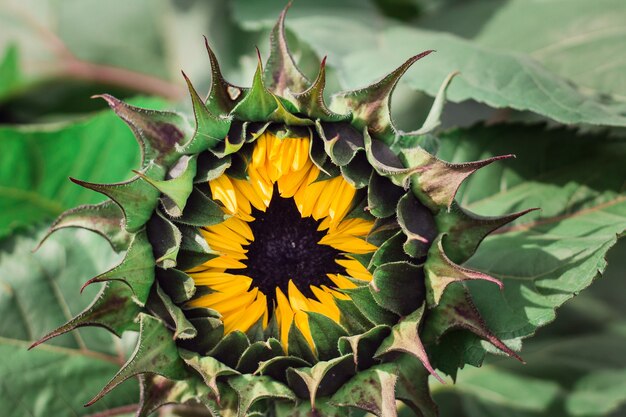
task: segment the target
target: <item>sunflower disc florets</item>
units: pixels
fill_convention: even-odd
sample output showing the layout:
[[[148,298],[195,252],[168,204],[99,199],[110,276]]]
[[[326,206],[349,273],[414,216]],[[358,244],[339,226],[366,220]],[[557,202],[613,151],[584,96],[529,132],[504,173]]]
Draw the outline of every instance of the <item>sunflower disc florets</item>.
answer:
[[[382,417],[396,415],[395,399],[401,399],[419,415],[436,416],[436,408],[429,395],[427,379],[447,364],[431,363],[428,353],[450,329],[467,329],[508,354],[518,356],[487,329],[462,281],[480,279],[502,286],[497,279],[462,266],[487,234],[525,213],[486,219],[465,211],[455,203],[454,196],[461,183],[476,170],[500,158],[460,164],[443,163],[420,145],[431,142],[431,132],[437,127],[446,88],[453,75],[445,80],[423,128],[408,133],[395,130],[390,117],[390,97],[400,77],[413,63],[429,54],[430,50],[415,56],[378,82],[362,89],[334,94],[328,106],[324,103],[325,60],[315,81],[309,81],[296,66],[284,41],[284,11],[271,36],[271,53],[264,70],[260,60],[251,88],[240,88],[225,81],[212,51],[208,48],[213,80],[207,100],[201,99],[187,78],[195,119],[195,127],[179,114],[138,109],[107,95],[101,96],[135,133],[142,149],[142,165],[132,180],[116,184],[94,184],[72,179],[78,184],[106,195],[111,199],[99,205],[82,206],[64,213],[50,228],[82,227],[104,235],[115,250],[127,252],[121,264],[85,283],[105,282],[98,298],[86,310],[36,344],[81,326],[102,326],[120,336],[126,330],[139,330],[139,341],[133,356],[90,403],[94,402],[131,376],[140,375],[142,394],[139,416],[147,415],[164,404],[194,402],[203,405],[211,415],[333,416],[349,414],[349,408],[362,408]]]

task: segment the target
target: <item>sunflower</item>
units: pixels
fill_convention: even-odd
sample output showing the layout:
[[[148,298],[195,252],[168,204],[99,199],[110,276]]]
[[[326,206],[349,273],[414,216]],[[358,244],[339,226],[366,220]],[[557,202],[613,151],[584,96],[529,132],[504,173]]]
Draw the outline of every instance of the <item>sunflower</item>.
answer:
[[[436,368],[453,375],[461,360],[450,356],[451,346],[445,335],[453,329],[487,341],[509,355],[520,358],[488,329],[473,303],[464,281],[479,279],[502,285],[495,277],[462,266],[489,233],[528,211],[501,217],[482,217],[461,208],[453,198],[462,182],[475,171],[503,157],[459,164],[443,162],[432,154],[446,89],[454,74],[445,79],[422,129],[404,133],[394,127],[390,114],[391,95],[405,70],[432,51],[421,52],[375,83],[361,89],[333,94],[328,107],[324,99],[325,59],[321,61],[318,75],[312,82],[300,72],[288,50],[284,30],[285,9],[271,35],[271,54],[264,69],[260,58],[250,89],[227,83],[209,46],[212,82],[207,99],[203,101],[187,77],[194,117],[133,107],[109,95],[101,96],[135,133],[142,150],[142,163],[132,180],[115,184],[95,184],[73,179],[75,183],[106,195],[110,199],[100,204],[77,207],[59,216],[49,233],[65,227],[83,227],[105,236],[116,251],[126,251],[121,263],[84,284],[105,283],[97,299],[86,310],[33,345],[81,326],[100,326],[118,335],[139,330],[138,345],[132,357],[92,401],[90,405],[128,378],[139,374],[143,390],[138,416],[147,416],[164,404],[192,402],[204,406],[208,416],[347,416],[349,407],[358,407],[384,417],[396,415],[395,398],[404,401],[420,416],[436,416],[436,407],[429,396],[428,375],[442,380]]]
[[[372,280],[372,274],[353,256],[371,253],[378,248],[366,240],[374,223],[370,220],[347,217],[354,204],[357,189],[340,176],[331,178],[314,165],[309,157],[310,139],[305,137],[280,138],[270,133],[264,133],[255,141],[247,167],[247,178],[235,178],[225,174],[209,182],[212,197],[223,205],[224,210],[230,217],[222,223],[204,227],[201,232],[208,245],[218,253],[217,257],[187,271],[198,287],[206,287],[210,292],[189,301],[188,306],[212,308],[222,315],[225,334],[237,330],[245,332],[261,321],[263,329],[267,328],[270,315],[275,316],[283,346],[287,349],[289,329],[293,324],[301,331],[310,345],[314,348],[306,312],[316,312],[340,323],[340,313],[334,299],[350,299],[341,290],[354,288],[359,285],[354,280],[366,283]]]

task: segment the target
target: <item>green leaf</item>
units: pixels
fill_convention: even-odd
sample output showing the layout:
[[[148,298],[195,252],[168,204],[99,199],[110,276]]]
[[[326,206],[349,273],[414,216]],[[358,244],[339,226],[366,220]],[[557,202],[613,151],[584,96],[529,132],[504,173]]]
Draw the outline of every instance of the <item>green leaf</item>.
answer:
[[[546,412],[557,398],[560,390],[556,383],[522,375],[510,373],[501,369],[486,368],[476,372],[466,374],[462,373],[454,388],[462,393],[487,404],[492,404],[497,407],[502,406],[502,415],[508,415],[503,411],[509,408],[524,413]],[[477,416],[476,412],[469,412]]]
[[[455,79],[448,90],[448,99],[457,102],[473,99],[493,107],[532,111],[564,123],[583,123],[618,126],[626,126],[626,117],[623,113],[623,103],[605,103],[602,99],[586,95],[562,77],[547,69],[527,55],[486,48],[480,44],[445,33],[425,30],[386,21],[366,8],[355,12],[355,16],[345,16],[330,3],[315,4],[314,11],[299,11],[295,6],[285,24],[303,41],[309,44],[321,56],[328,56],[328,65],[336,68],[344,88],[353,88],[368,84],[390,72],[409,57],[424,50],[434,49],[439,51],[419,63],[403,77],[411,88],[436,96],[441,84],[451,72],[460,71],[461,75]],[[279,11],[266,7],[263,13],[253,17],[250,3],[240,1],[236,3],[236,16],[249,26],[267,24],[263,18],[272,13],[277,15]]]
[[[138,147],[130,129],[109,110],[87,120],[60,125],[21,127],[0,127],[0,135],[3,151],[0,155],[0,213],[0,237],[7,235],[12,229],[52,218],[75,205],[101,202],[104,197],[75,185],[68,180],[70,176],[91,182],[110,183],[128,178],[131,170],[137,167],[139,160]],[[138,99],[132,103],[148,107],[161,107],[165,105],[165,101],[153,99]]]
[[[3,50],[3,56],[0,60],[0,101],[6,96],[10,95],[20,84],[21,80],[21,76],[19,66],[19,58],[18,49],[16,45],[13,44],[8,46],[4,52]]]
[[[119,368],[127,352],[114,336],[102,329],[78,329],[47,342],[30,351],[27,346],[51,330],[61,325],[88,306],[97,294],[99,288],[87,288],[81,296],[78,291],[83,281],[107,268],[118,259],[105,240],[94,234],[73,229],[61,231],[52,236],[36,253],[32,252],[44,230],[17,235],[0,242],[0,372],[2,379],[0,386],[0,404],[10,410],[14,417],[46,417],[52,415],[84,416],[108,409],[137,403],[138,391],[133,381],[119,387],[116,395],[86,410],[83,405]]]
[[[152,374],[156,373],[169,379],[182,380],[186,378],[187,372],[183,361],[179,355],[177,346],[172,338],[170,331],[160,320],[150,315],[141,313],[139,317],[140,325],[139,339],[132,356],[98,394],[89,401],[86,406],[92,405],[120,384],[131,377],[142,374]]]
[[[482,417],[486,415],[513,415],[523,417],[582,417],[619,416],[626,403],[624,387],[626,380],[626,364],[622,353],[626,347],[626,340],[623,334],[605,332],[579,336],[569,336],[529,342],[526,348],[528,364],[523,366],[500,359],[491,360],[489,364],[480,369],[469,368],[461,372],[453,391],[460,400],[466,415],[470,417]]]
[[[468,282],[473,298],[489,329],[506,342],[533,334],[537,329],[555,319],[555,309],[589,285],[606,267],[605,254],[626,229],[626,197],[623,193],[623,181],[625,172],[626,142],[622,139],[608,140],[601,135],[581,134],[565,129],[546,129],[542,126],[505,125],[489,128],[479,126],[469,129],[459,129],[444,135],[439,154],[441,158],[467,161],[496,154],[504,149],[517,155],[517,159],[482,169],[470,178],[457,197],[461,205],[479,214],[497,215],[530,207],[541,207],[541,212],[534,212],[499,230],[484,241],[467,265],[502,280],[505,289],[501,291],[490,283],[474,281]],[[467,354],[479,362],[482,350],[467,348]]]
[[[461,415],[469,417],[498,416],[541,417],[622,416],[626,407],[624,392],[626,362],[623,353],[626,348],[626,321],[623,312],[623,292],[625,284],[623,277],[623,261],[626,242],[622,241],[609,252],[609,265],[604,276],[579,296],[561,308],[556,321],[542,331],[534,338],[524,343],[524,354],[526,365],[497,356],[490,356],[481,370],[469,367],[460,371],[456,385],[439,390],[434,386],[435,398],[442,411],[441,416],[456,416]],[[461,409],[449,410],[449,406],[455,402]],[[544,387],[544,392],[535,392],[536,387]]]
[[[623,23],[626,19],[626,3],[619,0],[599,0],[592,2],[581,0],[560,0],[545,2],[537,0],[514,0],[502,5],[480,32],[475,40],[488,47],[503,50],[512,50],[527,54],[544,65],[548,69],[575,82],[581,86],[626,99],[626,86],[624,75],[626,71],[626,61],[620,58],[626,55],[626,44],[623,40],[626,34]]]

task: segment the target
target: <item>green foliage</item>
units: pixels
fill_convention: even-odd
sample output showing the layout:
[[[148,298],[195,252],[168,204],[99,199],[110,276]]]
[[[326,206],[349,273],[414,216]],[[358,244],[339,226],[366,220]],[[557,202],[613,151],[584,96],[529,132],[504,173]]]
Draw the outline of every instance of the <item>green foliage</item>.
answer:
[[[625,324],[621,297],[612,297],[608,294],[623,293],[624,284],[623,273],[626,246],[622,241],[610,253],[608,259],[610,265],[605,276],[579,297],[563,307],[555,323],[538,333],[537,340],[529,340],[524,346],[524,357],[526,365],[517,364],[497,357],[491,358],[481,369],[469,369],[461,373],[454,389],[437,389],[435,398],[443,407],[441,414],[468,417],[482,417],[488,415],[571,417],[621,416],[626,408],[626,399],[623,388],[626,365],[622,352],[626,349]]]
[[[78,291],[83,282],[112,264],[118,258],[103,239],[86,231],[63,231],[50,238],[36,253],[32,253],[43,233],[39,229],[4,238],[0,243],[0,371],[3,380],[0,386],[0,404],[14,416],[44,417],[51,415],[89,415],[95,412],[136,403],[138,392],[135,383],[122,384],[114,396],[88,410],[82,407],[111,377],[119,368],[127,352],[126,344],[108,333],[92,329],[80,329],[28,351],[29,345],[59,324],[67,321],[86,307],[99,291],[95,288],[87,288],[81,296]]]
[[[568,83],[565,77],[581,68],[575,67],[560,72],[562,66],[555,64],[559,71],[551,72],[529,56],[512,52],[519,40],[509,41],[504,48],[501,43],[495,48],[484,48],[481,43],[467,40],[446,33],[430,31],[383,20],[372,10],[366,8],[358,10],[356,18],[347,20],[335,10],[334,3],[319,2],[305,14],[293,13],[286,25],[321,56],[328,55],[328,65],[336,68],[344,87],[352,88],[360,86],[390,71],[410,56],[426,50],[435,49],[437,53],[417,68],[407,73],[405,80],[409,86],[432,96],[436,95],[440,83],[451,72],[459,70],[463,73],[451,86],[448,92],[448,99],[458,102],[470,99],[498,108],[508,108],[531,111],[563,123],[585,123],[626,127],[623,102],[611,102],[584,94],[579,88]],[[279,9],[268,8],[265,3],[240,0],[236,2],[236,17],[251,26],[266,21],[261,17],[277,15]],[[524,2],[519,2],[523,10],[511,10],[509,20],[513,20],[526,31],[525,39],[533,38],[537,28],[527,25],[543,12]],[[623,6],[616,10],[608,4],[603,7],[602,16],[612,15],[615,22],[622,22],[626,15]],[[574,24],[559,18],[546,19],[534,24],[558,33],[554,26]],[[563,1],[560,6],[551,2],[543,8],[558,10],[571,7],[570,13],[586,20],[585,13]],[[621,66],[607,65],[607,69],[602,71],[603,78],[622,79]],[[602,55],[607,58],[624,54],[624,43],[616,40],[614,54]],[[504,39],[501,33],[509,31],[509,24],[505,21],[492,37]],[[573,62],[584,61],[578,53],[571,53],[565,58]],[[614,30],[616,38],[623,32],[617,24],[602,30]],[[596,67],[597,61],[589,58],[588,64]],[[347,35],[338,37],[337,27]],[[587,50],[596,52],[592,45]],[[597,14],[599,8],[594,5]]]
[[[470,178],[459,195],[459,200],[466,208],[482,214],[493,215],[517,210],[523,207],[535,206],[541,209],[500,230],[485,240],[468,265],[502,279],[504,285],[502,293],[494,284],[474,281],[469,284],[475,302],[490,328],[501,338],[511,340],[531,335],[540,327],[554,320],[556,308],[588,286],[606,267],[605,255],[626,229],[626,198],[622,193],[626,142],[622,139],[604,139],[602,135],[578,133],[570,129],[547,129],[542,126],[513,125],[487,128],[480,126],[468,129],[459,129],[443,135],[439,156],[459,162],[500,154],[503,149],[516,154],[517,158],[509,163],[486,167]],[[481,350],[475,346],[466,350],[466,361],[480,363]]]
[[[18,47],[14,45],[10,45],[6,50],[0,62],[0,101],[10,94],[19,86],[21,79],[21,75],[19,69]]]
[[[442,417],[618,417],[626,411],[626,311],[623,306],[624,244],[617,245],[607,267],[607,253],[626,232],[626,141],[620,128],[626,127],[625,2],[618,0],[511,0],[507,1],[359,0],[341,1],[295,2],[286,21],[289,44],[309,80],[315,80],[320,60],[326,55],[326,95],[337,87],[358,88],[397,67],[408,57],[433,48],[437,51],[408,70],[393,101],[393,114],[409,114],[414,125],[426,117],[424,95],[436,97],[449,73],[461,71],[448,88],[448,99],[459,104],[455,113],[445,113],[437,158],[458,164],[513,153],[518,159],[494,163],[467,178],[456,197],[460,206],[482,216],[495,216],[535,207],[541,208],[496,231],[462,267],[472,267],[502,281],[504,288],[477,279],[466,284],[488,328],[511,348],[521,349],[523,339],[536,334],[520,352],[527,365],[484,354],[496,349],[467,332],[453,331],[443,336],[440,346],[427,346],[433,365],[444,371],[466,364],[485,366],[460,370],[455,384],[432,385]],[[94,284],[78,295],[82,283],[122,261],[99,236],[67,230],[46,240],[38,252],[32,253],[48,224],[67,208],[103,201],[104,196],[69,183],[68,177],[96,183],[123,182],[140,164],[138,148],[128,127],[110,111],[76,119],[91,109],[86,99],[93,93],[122,91],[125,96],[148,93],[176,99],[185,90],[179,68],[206,87],[210,78],[200,36],[206,33],[230,79],[250,78],[258,63],[249,57],[256,43],[266,57],[266,33],[286,3],[281,0],[191,1],[9,1],[0,10],[0,263],[0,407],[16,416],[87,415],[138,403],[136,383],[125,382],[89,409],[82,408],[113,376],[131,354],[126,337],[120,341],[103,331],[81,328],[27,352],[29,345],[85,309],[103,284]],[[359,326],[359,320],[382,324],[373,339],[387,339],[380,354],[423,358],[420,331],[408,315],[401,324],[415,331],[411,340],[397,339],[390,325],[416,307],[400,296],[406,283],[390,282],[383,269],[374,279],[381,292],[352,292],[361,312],[352,310],[345,326]],[[420,361],[411,366],[371,368],[355,377],[330,399],[384,415],[395,408],[389,387],[398,381],[415,408],[430,417],[435,413],[430,397],[419,398],[428,377]],[[223,220],[219,206],[202,209],[211,200],[191,185],[192,170],[214,178],[229,165],[194,159],[180,180],[188,184],[182,195],[171,194],[171,210],[181,209],[190,194],[181,223],[194,225]],[[159,261],[171,263],[179,250],[207,260],[209,249],[196,247],[191,226],[165,243]],[[222,401],[229,402],[239,395],[250,410],[268,394],[266,384],[248,385],[245,376],[231,382]],[[322,397],[331,361],[318,363],[316,375],[292,369],[289,377],[301,379],[305,396]],[[189,151],[222,136],[231,123],[223,119],[218,132],[203,132],[202,124],[214,124],[213,115],[199,112],[206,88],[199,88],[193,104],[201,134]],[[287,110],[264,89],[258,73],[254,95],[267,98],[263,109],[239,106],[238,112],[283,118]],[[221,376],[235,372],[225,365],[183,356],[207,381],[215,394]],[[154,402],[185,398],[191,386],[206,397],[205,386],[192,378],[174,382]],[[155,306],[168,312],[181,335],[193,328],[162,290]],[[368,340],[342,338],[338,347],[341,353],[375,356]],[[486,121],[476,102],[498,119],[550,121],[545,124],[482,123],[465,129],[454,126]],[[374,214],[393,213],[401,194],[369,202]],[[292,411],[292,392],[284,392],[285,404],[277,406],[276,415],[310,414],[307,403]],[[401,234],[380,251],[399,255],[397,267],[413,268],[402,263],[404,238]],[[173,107],[160,98],[138,98],[130,103],[153,109]],[[418,133],[399,144],[433,146],[434,138]],[[48,121],[50,112],[65,115],[59,123],[7,125],[15,120]],[[167,191],[176,179],[140,182],[146,189]],[[164,338],[169,333],[151,322],[145,340]],[[329,343],[316,347],[331,359],[338,348]],[[173,292],[185,300],[194,288],[187,283]],[[99,78],[85,68],[122,70]],[[123,233],[114,243],[119,250],[129,243]],[[172,343],[167,345],[164,359],[176,358]],[[319,102],[325,93],[320,87],[309,101]],[[390,181],[374,175],[370,188]],[[314,316],[312,330],[319,335],[323,327]],[[169,377],[183,377],[178,361]],[[297,98],[306,113],[307,96]],[[118,331],[127,330],[118,323],[106,323]],[[233,368],[240,358],[229,350]],[[392,313],[375,303],[393,304]],[[361,402],[379,392],[374,403]],[[159,276],[163,288],[173,283]],[[301,334],[294,331],[292,350]],[[351,365],[350,355],[337,362]],[[81,211],[69,220],[80,223]],[[391,116],[382,113],[386,129]],[[108,221],[117,223],[115,208]],[[606,269],[608,276],[593,283]],[[142,304],[149,288],[142,287]],[[344,158],[353,158],[357,145]],[[345,329],[335,327],[337,338]],[[121,377],[134,374],[129,367]]]
[[[0,238],[6,236],[12,229],[52,219],[67,209],[82,204],[101,202],[104,197],[68,182],[68,177],[95,182],[116,182],[125,179],[133,168],[137,168],[139,163],[137,144],[127,126],[109,111],[82,121],[60,125],[38,126],[0,126],[0,139],[3,151],[0,156]],[[134,103],[162,107],[165,101],[157,99],[138,99]]]

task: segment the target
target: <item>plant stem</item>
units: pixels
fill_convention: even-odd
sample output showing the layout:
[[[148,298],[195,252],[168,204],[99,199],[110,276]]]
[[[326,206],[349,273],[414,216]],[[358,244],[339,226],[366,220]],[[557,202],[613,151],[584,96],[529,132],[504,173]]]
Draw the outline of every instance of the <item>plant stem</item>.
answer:
[[[78,59],[59,36],[43,24],[27,9],[19,6],[13,5],[10,10],[27,25],[31,27],[47,44],[61,62],[60,70],[56,75],[60,77],[66,77],[112,85],[121,87],[149,94],[161,96],[173,100],[177,100],[183,97],[185,91],[183,87],[165,80],[146,74],[122,68],[94,63]]]

